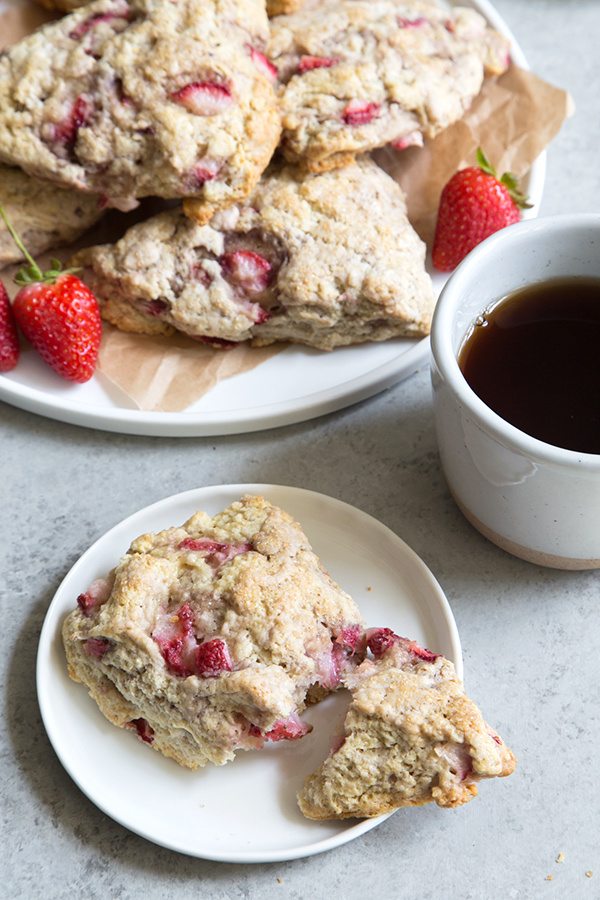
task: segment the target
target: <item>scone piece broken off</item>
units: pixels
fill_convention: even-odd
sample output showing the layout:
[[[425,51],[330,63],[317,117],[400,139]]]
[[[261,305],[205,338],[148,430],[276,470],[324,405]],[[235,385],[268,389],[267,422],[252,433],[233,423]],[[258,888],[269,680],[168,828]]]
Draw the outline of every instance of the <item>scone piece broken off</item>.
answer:
[[[424,269],[425,247],[408,222],[403,193],[395,182],[367,158],[340,171],[302,177],[290,167],[265,175],[248,202],[218,213],[209,224],[201,226],[175,209],[132,228],[116,245],[85,249],[71,262],[86,269],[84,277],[99,298],[104,318],[123,330],[167,335],[176,329],[204,342],[219,344],[252,340],[257,345],[288,340],[327,350],[341,345],[428,333],[434,304],[431,282]],[[185,204],[189,214],[195,214],[194,202]]]
[[[508,66],[508,41],[487,27],[482,16],[470,9],[414,0],[327,0],[301,8],[298,12],[273,19],[269,55],[278,70],[282,86],[283,137],[282,148],[289,161],[302,163],[313,172],[343,165],[357,153],[392,144],[399,149],[421,143],[460,118],[482,86],[484,74],[501,74]]]
[[[31,254],[35,256],[45,251],[70,243],[92,226],[103,214],[98,197],[61,189],[54,184],[30,177],[19,169],[0,166],[0,199],[12,223]],[[6,228],[0,225],[0,268],[23,259],[22,255]]]
[[[324,570],[302,530],[290,516],[260,497],[246,496],[214,517],[199,512],[181,527],[139,537],[109,579],[96,582],[78,598],[78,608],[67,617],[62,630],[70,677],[84,684],[104,715],[116,725],[134,730],[142,740],[183,766],[195,769],[208,763],[223,764],[233,759],[236,750],[260,749],[265,742],[302,738],[310,729],[299,717],[311,690],[321,695],[338,687],[342,676],[360,660],[356,647],[363,631],[359,609]]]
[[[62,185],[104,195],[105,203],[124,209],[134,206],[137,198],[150,195],[171,198],[193,196],[201,199],[207,219],[217,209],[248,195],[267,164],[279,139],[280,125],[271,67],[262,52],[269,32],[263,0],[96,0],[58,21],[45,25],[0,56],[0,160]]]
[[[345,724],[345,733],[338,743],[338,748],[306,782],[298,798],[304,816],[314,819],[373,817],[401,807],[420,805],[432,801],[443,807],[456,807],[472,799],[477,793],[476,782],[482,779],[511,774],[515,766],[514,756],[501,739],[486,723],[474,702],[468,698],[451,662],[386,629],[372,629],[367,634],[367,643],[374,657],[366,660],[344,680],[353,693]]]

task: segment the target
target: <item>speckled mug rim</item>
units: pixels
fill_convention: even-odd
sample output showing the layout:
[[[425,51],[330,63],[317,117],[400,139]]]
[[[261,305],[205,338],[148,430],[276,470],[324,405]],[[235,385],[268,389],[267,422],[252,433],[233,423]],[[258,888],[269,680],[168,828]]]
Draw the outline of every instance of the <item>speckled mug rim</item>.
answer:
[[[460,369],[452,342],[452,326],[456,312],[460,308],[465,286],[493,264],[499,248],[510,249],[512,245],[516,253],[522,251],[522,242],[526,239],[542,243],[550,236],[554,238],[567,231],[582,229],[597,234],[598,246],[598,275],[600,279],[600,214],[584,214],[558,215],[521,222],[504,229],[486,239],[465,258],[452,275],[441,292],[434,314],[431,333],[431,351],[435,364],[462,405],[494,436],[503,444],[508,445],[525,455],[547,463],[574,469],[600,472],[600,455],[560,448],[528,435],[503,419],[482,401],[469,385]],[[531,283],[540,280],[532,270]]]

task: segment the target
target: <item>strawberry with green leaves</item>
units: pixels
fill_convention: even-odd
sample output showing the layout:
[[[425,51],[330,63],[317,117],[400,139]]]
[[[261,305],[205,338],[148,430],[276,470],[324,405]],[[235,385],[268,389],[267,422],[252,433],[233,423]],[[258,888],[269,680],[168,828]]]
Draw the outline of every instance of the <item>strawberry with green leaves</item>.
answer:
[[[18,326],[40,356],[63,377],[71,381],[82,383],[90,380],[95,370],[101,338],[101,320],[97,300],[89,288],[73,273],[77,270],[61,270],[60,261],[52,260],[50,271],[43,272],[25,248],[20,238],[8,220],[4,210],[0,204],[0,214],[15,242],[23,254],[28,264],[15,276],[15,282],[21,287],[14,299],[12,309]],[[0,342],[2,337],[2,316],[0,312]]]
[[[477,151],[477,166],[469,167],[458,171],[445,186],[441,195],[432,255],[434,267],[441,271],[452,271],[472,249],[493,233],[520,220],[522,208],[529,208],[526,197],[519,191],[517,181],[513,174],[505,172],[500,179],[480,148]]]

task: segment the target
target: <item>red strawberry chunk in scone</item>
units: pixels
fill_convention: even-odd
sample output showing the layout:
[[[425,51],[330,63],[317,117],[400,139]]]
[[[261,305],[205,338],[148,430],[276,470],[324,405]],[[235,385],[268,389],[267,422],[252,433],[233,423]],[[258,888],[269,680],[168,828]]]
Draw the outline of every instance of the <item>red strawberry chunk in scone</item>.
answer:
[[[473,763],[472,758],[468,750],[463,744],[448,743],[439,746],[435,748],[435,753],[442,758],[448,763],[451,773],[455,774],[462,783],[470,774],[473,770]]]
[[[422,26],[428,23],[428,19],[422,16],[414,19],[410,19],[405,17],[398,17],[398,23],[399,27],[403,29],[410,28],[417,28]]]
[[[414,146],[422,147],[424,143],[423,135],[420,131],[416,130],[406,135],[404,135],[390,142],[390,146],[397,150],[403,150],[409,147]]]
[[[97,608],[107,601],[110,595],[111,589],[109,581],[104,578],[100,578],[93,581],[85,592],[79,595],[76,601],[82,613],[86,616],[91,616]]]
[[[358,652],[364,652],[365,646],[363,629],[361,625],[351,625],[343,628],[335,638],[335,642],[343,648],[347,655],[351,656]]]
[[[154,731],[145,718],[136,718],[127,723],[127,727],[134,729],[137,733],[138,738],[145,743],[152,744],[154,740]]]
[[[84,95],[80,95],[74,100],[67,113],[61,122],[55,124],[49,131],[52,144],[57,145],[55,149],[62,150],[69,154],[73,152],[76,143],[79,130],[84,126],[91,116],[92,111],[92,107],[89,101]]]
[[[335,65],[339,62],[339,58],[333,57],[326,57],[307,55],[302,55],[297,68],[298,73],[303,74],[308,71],[319,68],[329,68]]]
[[[384,654],[396,641],[397,637],[391,629],[387,628],[374,628],[366,630],[366,642],[368,648],[377,659]]]
[[[277,81],[278,77],[278,70],[267,57],[267,56],[255,48],[250,46],[250,55],[253,62],[257,67],[267,78],[273,82]]]
[[[267,287],[271,279],[272,267],[270,262],[264,257],[252,251],[246,250],[237,250],[223,254],[220,258],[220,262],[226,277],[230,281],[246,293],[254,294],[263,292]]]
[[[188,603],[184,603],[176,612],[164,615],[159,620],[152,634],[152,639],[157,643],[169,671],[174,674],[184,678],[194,673],[195,666],[195,654],[198,643],[193,630],[193,611]]]
[[[206,182],[214,180],[218,175],[222,168],[222,164],[215,160],[207,159],[203,159],[194,169],[190,175],[190,187],[192,188],[200,186]]]
[[[207,538],[193,539],[195,538],[187,538],[178,543],[178,549],[197,552],[205,554],[208,562],[215,567],[220,567],[233,559],[237,556],[251,551],[253,548],[251,542],[245,542],[238,544],[230,544],[218,542]]]
[[[170,95],[172,100],[184,106],[192,113],[203,116],[213,116],[221,113],[233,103],[231,89],[225,84],[209,81],[190,83]]]
[[[312,726],[302,721],[297,714],[295,714],[286,719],[278,721],[264,734],[265,741],[274,742],[296,740],[300,739],[312,731]]]
[[[84,643],[85,649],[88,654],[89,655],[97,659],[102,659],[103,657],[111,647],[111,642],[105,638],[88,638]]]
[[[69,33],[69,37],[74,40],[79,40],[87,34],[93,28],[103,22],[113,22],[117,20],[127,21],[131,17],[131,12],[126,4],[122,4],[119,8],[109,12],[94,14],[81,22]]]
[[[214,638],[199,645],[196,650],[195,655],[195,673],[201,677],[205,678],[212,677],[217,677],[223,673],[232,671],[233,665],[227,644],[221,638]]]
[[[374,119],[379,115],[380,107],[378,103],[359,100],[352,100],[347,104],[342,113],[343,122],[351,126],[356,126],[370,123]]]
[[[396,634],[390,628],[375,628],[367,630],[366,635],[367,646],[376,658],[380,657],[391,647],[395,644],[400,644],[403,648],[414,656],[426,662],[434,662],[440,654],[436,654],[429,650],[420,646],[417,642],[411,641]]]

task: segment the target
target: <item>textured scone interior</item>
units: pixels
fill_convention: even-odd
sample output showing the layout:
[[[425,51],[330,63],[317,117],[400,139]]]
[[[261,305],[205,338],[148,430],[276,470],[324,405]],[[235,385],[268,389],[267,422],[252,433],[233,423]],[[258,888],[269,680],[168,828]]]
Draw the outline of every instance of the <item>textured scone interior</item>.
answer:
[[[461,117],[479,91],[485,74],[501,74],[509,64],[507,39],[487,27],[484,19],[475,10],[416,0],[327,0],[321,3],[311,3],[292,14],[273,19],[268,53],[279,72],[283,118],[282,148],[287,158],[316,172],[346,164],[353,155],[391,143],[399,149],[423,142],[423,135],[431,137]]]
[[[334,819],[377,816],[401,807],[421,805],[433,801],[443,807],[456,807],[469,801],[477,792],[476,783],[482,779],[512,774],[516,759],[494,730],[487,725],[475,703],[467,697],[451,662],[386,629],[374,629],[367,633],[368,645],[373,654],[343,680],[353,693],[342,736],[336,741],[336,749],[306,781],[298,797],[299,805],[305,816],[314,819]]]
[[[421,336],[429,331],[434,302],[431,281],[425,270],[425,246],[408,222],[404,196],[399,186],[370,159],[364,158],[346,168],[319,175],[303,175],[293,168],[274,168],[264,176],[248,201],[217,213],[208,224],[199,224],[175,209],[135,226],[116,244],[88,248],[71,261],[87,270],[84,276],[100,300],[104,317],[124,331],[170,334],[174,328],[197,339],[219,344],[250,340],[261,345],[277,341],[295,341],[326,350],[342,345],[402,336]],[[185,208],[192,218],[195,214],[194,201],[186,201]]]
[[[237,749],[260,749],[265,741],[301,738],[311,729],[299,717],[311,690],[321,696],[339,686],[342,675],[359,661],[356,643],[363,629],[359,610],[323,568],[299,525],[289,515],[260,497],[247,496],[214,517],[199,512],[181,527],[139,537],[108,579],[93,584],[64,622],[63,635],[70,677],[85,684],[104,715],[117,726],[134,728],[141,739],[185,767],[194,768],[210,763],[222,764],[232,760]]]
[[[0,160],[67,187],[102,194],[106,204],[128,210],[138,198],[150,195],[168,198],[194,196],[202,199],[205,217],[248,194],[267,165],[280,137],[280,120],[273,80],[261,51],[268,35],[268,20],[261,0],[180,0],[175,4],[158,0],[96,0],[56,22],[49,23],[17,43],[0,57]]]

